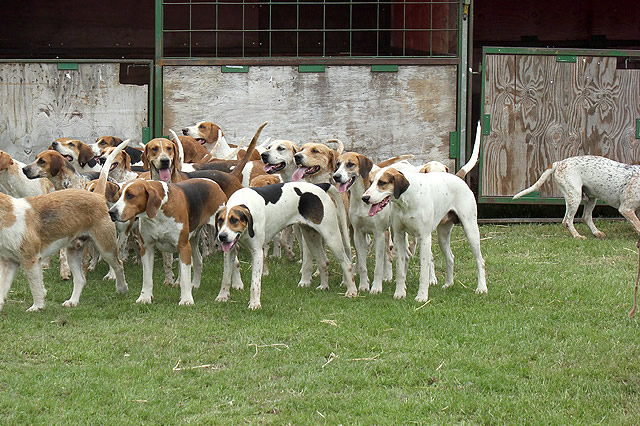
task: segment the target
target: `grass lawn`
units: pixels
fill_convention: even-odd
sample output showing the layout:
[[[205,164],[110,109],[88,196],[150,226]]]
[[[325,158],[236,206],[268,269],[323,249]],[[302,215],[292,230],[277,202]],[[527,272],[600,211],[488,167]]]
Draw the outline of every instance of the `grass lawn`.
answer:
[[[543,424],[576,423],[638,424],[640,420],[640,316],[629,319],[638,259],[635,234],[629,222],[599,222],[598,226],[609,236],[606,240],[573,240],[560,224],[481,226],[482,247],[487,267],[488,295],[475,295],[476,267],[461,228],[454,229],[452,249],[456,257],[455,284],[451,289],[430,288],[430,304],[415,303],[418,274],[417,257],[410,264],[407,300],[392,300],[394,284],[385,283],[383,295],[345,299],[338,264],[331,262],[329,292],[297,287],[299,264],[284,259],[270,261],[271,275],[263,279],[262,310],[248,311],[249,260],[245,253],[242,271],[246,290],[233,291],[230,303],[215,303],[221,280],[221,254],[206,259],[202,287],[194,291],[195,307],[178,307],[179,289],[162,286],[161,260],[157,259],[153,305],[135,305],[141,286],[141,267],[130,263],[126,267],[129,295],[117,296],[113,282],[102,282],[106,264],[90,274],[78,308],[68,309],[60,305],[71,295],[71,284],[57,279],[57,266],[46,271],[47,307],[42,313],[26,313],[33,300],[23,275],[19,273],[0,318],[0,424],[239,424],[337,424],[530,423]],[[438,248],[434,248],[438,279],[444,281],[444,260]],[[577,224],[580,233],[589,233],[584,224]]]

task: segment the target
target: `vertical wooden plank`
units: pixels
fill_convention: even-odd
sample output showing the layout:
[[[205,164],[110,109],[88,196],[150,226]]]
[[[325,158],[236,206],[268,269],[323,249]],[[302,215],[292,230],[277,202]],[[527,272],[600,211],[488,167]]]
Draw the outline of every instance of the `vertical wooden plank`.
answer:
[[[514,125],[513,119],[514,103],[514,65],[515,57],[511,55],[487,55],[486,59],[484,112],[491,115],[491,128],[490,133],[484,140],[482,151],[481,196],[499,196],[503,193],[511,174],[515,171],[513,167],[513,154],[510,149],[510,134]]]

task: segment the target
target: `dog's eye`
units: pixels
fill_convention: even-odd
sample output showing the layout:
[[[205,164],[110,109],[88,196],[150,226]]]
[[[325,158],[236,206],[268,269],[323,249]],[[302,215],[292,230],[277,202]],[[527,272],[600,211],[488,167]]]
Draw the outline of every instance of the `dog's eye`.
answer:
[[[388,183],[382,180],[379,180],[377,185],[380,187],[381,187],[387,184]]]
[[[70,142],[69,141],[69,146],[74,147],[75,146],[74,143]]]
[[[336,168],[340,168],[342,164],[341,162],[337,162],[336,164]]]
[[[318,150],[316,149],[312,149],[312,151],[310,151],[314,154],[317,154],[318,152]]]
[[[153,152],[157,152],[158,151],[158,147],[154,147],[151,149]]]
[[[38,159],[37,164],[40,165],[44,165],[45,163],[46,162],[42,159]]]
[[[285,147],[284,146],[280,146],[276,149],[279,151],[284,151],[285,149]]]
[[[231,217],[229,220],[230,223],[234,225],[238,222],[238,219],[235,217]]]
[[[217,222],[219,227],[221,227],[222,226],[224,222],[224,218],[220,217],[221,218],[218,218]]]
[[[206,127],[203,125],[198,126],[199,129],[203,129]]]
[[[125,193],[125,198],[128,199],[128,200],[133,198],[133,194],[129,193],[131,192],[126,192],[128,193]]]
[[[353,162],[349,161],[348,163],[347,161],[346,167],[348,168],[352,168],[356,165]]]

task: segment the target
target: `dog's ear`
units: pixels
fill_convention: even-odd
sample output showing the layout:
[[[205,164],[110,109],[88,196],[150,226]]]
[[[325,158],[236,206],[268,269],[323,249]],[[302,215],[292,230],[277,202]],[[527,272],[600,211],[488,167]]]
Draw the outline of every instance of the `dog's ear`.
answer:
[[[121,138],[113,137],[112,137],[114,145],[115,146],[119,145],[124,141]]]
[[[79,153],[78,157],[78,161],[79,165],[83,167],[88,164],[91,168],[96,165],[96,163],[93,152],[89,146],[83,143],[78,143]]]
[[[117,202],[120,197],[120,186],[112,182],[107,181],[106,184],[105,192],[105,196],[106,200],[112,203],[113,203]]]
[[[146,208],[146,212],[148,217],[152,219],[157,215],[157,213],[161,206],[162,200],[162,196],[159,189],[154,186],[156,185],[149,184],[145,185],[148,196]]]
[[[0,152],[0,170],[4,170],[6,169],[14,163],[11,157],[8,153],[1,151]]]
[[[401,172],[397,171],[394,174],[394,198],[397,199],[408,189],[409,183],[405,176]]]
[[[124,169],[127,170],[131,170],[131,157],[124,151],[122,151],[122,153],[124,160]]]
[[[252,215],[249,209],[246,205],[242,204],[238,206],[241,207],[246,218],[249,235],[252,239],[255,235],[255,234]]]
[[[359,171],[362,178],[366,181],[373,166],[373,164],[372,160],[367,157],[363,155],[359,155]]]
[[[149,170],[148,151],[148,143],[145,147],[141,156],[141,159],[143,163],[143,169],[145,170]]]
[[[220,215],[227,210],[225,205],[219,207],[215,214],[214,225],[215,232],[214,237],[216,237],[219,231],[219,227],[218,223]]]
[[[177,143],[175,141],[171,140],[173,144],[174,148],[174,157],[172,163],[172,178],[177,173],[179,173],[182,169],[182,163],[185,159],[181,159],[179,154],[180,150]],[[183,150],[183,156],[184,154],[184,148]]]
[[[66,166],[67,160],[55,150],[56,154],[54,154],[49,156],[49,172],[52,177],[56,177]]]
[[[336,171],[336,163],[338,154],[334,150],[330,149],[329,152],[329,159],[328,168],[332,173]]]
[[[300,151],[298,150],[300,150],[298,146],[294,144],[292,144],[292,148],[293,152],[294,155]]]

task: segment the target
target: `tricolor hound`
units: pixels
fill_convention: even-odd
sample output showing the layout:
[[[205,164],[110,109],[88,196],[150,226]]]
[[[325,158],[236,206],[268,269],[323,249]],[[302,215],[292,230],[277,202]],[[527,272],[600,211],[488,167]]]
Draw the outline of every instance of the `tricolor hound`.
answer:
[[[569,158],[552,163],[532,186],[516,194],[513,198],[517,199],[539,189],[551,175],[554,179],[564,196],[566,207],[565,215],[562,223],[570,232],[573,237],[585,239],[574,227],[573,221],[583,195],[587,197],[584,207],[583,219],[593,234],[599,238],[605,238],[606,234],[597,229],[592,218],[592,213],[598,199],[615,208],[632,223],[636,231],[640,234],[640,222],[636,212],[640,207],[640,165],[631,165],[620,163],[601,156],[586,155]]]
[[[437,228],[439,244],[446,260],[447,266],[446,280],[443,289],[453,285],[453,255],[450,248],[450,234],[455,221],[459,220],[469,241],[478,269],[478,281],[476,293],[486,293],[485,263],[480,251],[480,237],[477,222],[477,208],[474,195],[465,182],[456,176],[446,173],[437,172],[425,174],[408,171],[403,173],[390,166],[380,170],[368,190],[363,193],[362,200],[371,206],[369,215],[376,215],[391,202],[395,203],[392,218],[393,239],[397,250],[396,287],[394,298],[406,298],[406,279],[408,259],[408,247],[405,232],[418,237],[420,241],[420,271],[419,288],[415,301],[426,302],[428,297],[431,257],[431,232]]]
[[[73,276],[73,289],[71,297],[62,304],[67,307],[76,307],[86,280],[82,267],[82,250],[78,248],[74,242],[78,239],[89,238],[93,241],[103,258],[115,271],[117,293],[127,293],[127,285],[122,264],[118,258],[115,226],[110,219],[104,196],[104,190],[107,177],[107,170],[101,173],[95,193],[80,189],[66,189],[42,195],[23,198],[16,198],[0,193],[0,215],[3,219],[0,229],[0,266],[2,279],[0,283],[0,310],[6,300],[11,284],[19,266],[22,267],[28,279],[33,298],[33,305],[27,310],[36,311],[44,308],[46,291],[43,283],[42,260],[64,247],[68,247],[68,258]]]
[[[347,285],[346,297],[353,297],[358,294],[352,275],[352,268],[349,257],[344,250],[335,205],[326,192],[331,184],[313,184],[305,182],[292,182],[270,185],[259,188],[244,188],[234,193],[223,208],[216,213],[216,223],[218,230],[218,239],[225,254],[223,277],[220,292],[216,300],[227,301],[229,297],[229,290],[234,259],[231,252],[239,241],[248,247],[252,256],[252,268],[249,309],[260,309],[261,280],[263,269],[263,250],[265,245],[279,232],[289,225],[300,224],[304,236],[318,233],[324,239],[335,257],[340,263],[343,273],[343,280]],[[317,260],[321,281],[320,289],[328,289],[328,261],[322,244],[311,244],[310,248]],[[304,270],[301,282],[311,280],[311,270]]]
[[[100,164],[96,161],[94,153],[91,147],[83,142],[82,141],[68,138],[57,138],[51,145],[51,149],[57,151],[65,157],[74,167],[79,173],[93,171],[99,172],[101,168]]]

